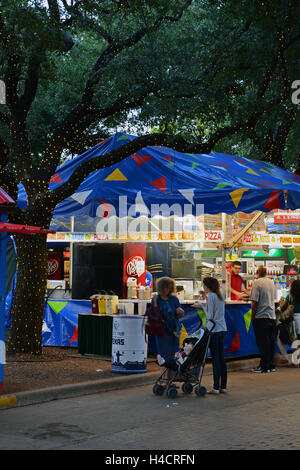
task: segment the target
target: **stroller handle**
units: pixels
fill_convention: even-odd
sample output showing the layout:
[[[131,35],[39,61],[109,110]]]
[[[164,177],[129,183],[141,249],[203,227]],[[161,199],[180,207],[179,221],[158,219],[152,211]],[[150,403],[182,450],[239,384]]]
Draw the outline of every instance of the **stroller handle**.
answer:
[[[209,319],[210,322],[213,323],[212,329],[211,327],[209,331],[212,332],[216,325],[216,323],[213,319]]]

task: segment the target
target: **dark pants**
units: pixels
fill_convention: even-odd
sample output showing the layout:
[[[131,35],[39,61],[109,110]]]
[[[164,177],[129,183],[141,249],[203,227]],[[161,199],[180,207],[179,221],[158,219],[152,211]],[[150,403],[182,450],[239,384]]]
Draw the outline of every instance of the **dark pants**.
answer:
[[[213,372],[214,384],[213,388],[216,390],[219,390],[219,388],[226,389],[227,383],[227,367],[225,359],[224,350],[224,339],[226,332],[220,332],[212,333],[211,337],[210,346],[210,350],[212,358]]]
[[[263,370],[269,370],[275,368],[274,357],[275,351],[276,329],[276,320],[265,318],[258,319],[254,319],[253,324],[256,340],[257,345],[260,352],[261,360],[260,365]]]

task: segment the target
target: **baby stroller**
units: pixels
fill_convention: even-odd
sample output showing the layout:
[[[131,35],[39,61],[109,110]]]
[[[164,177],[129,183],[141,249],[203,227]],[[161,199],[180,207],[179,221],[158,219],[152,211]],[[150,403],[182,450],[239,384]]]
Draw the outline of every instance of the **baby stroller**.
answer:
[[[204,396],[206,393],[206,388],[201,386],[201,382],[207,357],[212,331],[215,326],[215,322],[211,319],[210,321],[213,325],[212,329],[205,328],[203,336],[199,339],[196,337],[192,336],[185,339],[186,342],[193,342],[194,346],[192,350],[185,361],[181,364],[173,360],[165,362],[163,371],[156,381],[153,387],[153,393],[158,396],[162,396],[165,390],[168,397],[169,398],[175,399],[178,393],[175,383],[178,382],[183,382],[182,387],[182,391],[186,394],[190,394],[195,386],[195,392],[197,396]],[[169,369],[175,374],[169,379],[164,378],[164,376]],[[200,324],[199,331],[202,325],[202,320]]]

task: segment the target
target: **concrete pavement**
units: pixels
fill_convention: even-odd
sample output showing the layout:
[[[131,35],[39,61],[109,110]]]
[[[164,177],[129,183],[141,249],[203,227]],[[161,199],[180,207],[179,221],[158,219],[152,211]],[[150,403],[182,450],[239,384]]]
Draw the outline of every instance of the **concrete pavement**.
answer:
[[[64,385],[56,387],[51,387],[8,395],[0,397],[0,410],[10,408],[19,407],[62,399],[75,397],[113,390],[125,389],[131,387],[141,386],[154,383],[159,375],[160,371],[158,368],[157,372],[149,372],[142,374],[130,374],[120,375],[111,378],[73,384]],[[253,358],[251,359],[245,359],[227,362],[228,371],[229,373],[240,370],[249,370],[258,364],[259,358]],[[212,364],[206,364],[204,372],[204,375],[212,375]]]
[[[137,451],[151,451],[143,455],[162,455],[158,450],[174,451],[179,454],[197,455],[196,464],[203,464],[206,455],[196,451],[209,450],[214,452],[212,456],[215,462],[217,455],[215,450],[300,450],[300,410],[298,405],[300,396],[300,370],[281,367],[274,373],[256,374],[243,370],[228,373],[228,393],[216,396],[197,397],[195,393],[186,396],[180,389],[176,399],[169,399],[165,393],[162,397],[153,395],[151,385],[146,385],[52,401],[46,403],[7,409],[1,412],[0,443],[0,450],[55,450],[68,451],[68,464],[71,456],[75,456],[77,465],[81,454],[70,452],[83,450],[87,451],[102,450],[97,456],[97,466],[105,463],[107,457],[122,455],[121,450],[128,456],[135,456]],[[52,454],[56,466],[61,462],[61,455],[46,453],[47,463]],[[212,376],[204,376],[202,382],[205,387],[210,388]],[[82,464],[86,466],[88,461],[86,454],[82,454]],[[140,468],[144,468],[145,464],[141,459]],[[235,455],[232,462],[237,463]]]

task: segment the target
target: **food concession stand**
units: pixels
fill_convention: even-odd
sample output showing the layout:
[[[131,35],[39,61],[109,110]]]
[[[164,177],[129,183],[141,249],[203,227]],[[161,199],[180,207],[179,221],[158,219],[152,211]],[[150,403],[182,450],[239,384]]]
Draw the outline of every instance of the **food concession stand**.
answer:
[[[142,315],[149,299],[149,289],[155,290],[154,280],[164,275],[175,278],[179,297],[186,313],[182,320],[182,338],[195,330],[199,323],[199,316],[205,322],[203,310],[192,306],[199,297],[203,276],[212,275],[227,283],[226,318],[228,330],[225,341],[226,356],[243,356],[258,353],[251,321],[251,306],[249,302],[235,302],[230,300],[226,263],[238,258],[242,263],[244,280],[250,284],[255,275],[255,257],[243,257],[245,251],[262,251],[268,254],[275,249],[297,249],[300,245],[299,231],[291,234],[269,233],[264,223],[264,214],[276,210],[296,210],[299,206],[300,177],[266,162],[212,152],[208,155],[184,154],[165,147],[156,146],[142,149],[116,165],[96,171],[83,182],[74,195],[57,206],[54,213],[52,227],[58,233],[48,236],[49,249],[62,247],[69,256],[68,269],[61,270],[64,276],[62,288],[49,287],[45,305],[43,344],[79,347],[80,326],[78,314],[93,314],[99,319],[106,316],[98,313],[105,300],[109,313],[113,307],[113,296],[117,296],[117,306],[112,318],[120,312],[132,315]],[[66,181],[81,161],[106,153],[136,138],[118,133],[58,168],[50,184],[54,188]],[[286,252],[280,259],[280,269],[286,269],[287,261]],[[271,276],[280,276],[278,267],[269,266]],[[25,203],[27,196],[20,190],[19,203]],[[299,265],[299,258],[293,254],[293,267]],[[63,336],[58,331],[64,318]],[[93,303],[93,295],[102,296]]]

